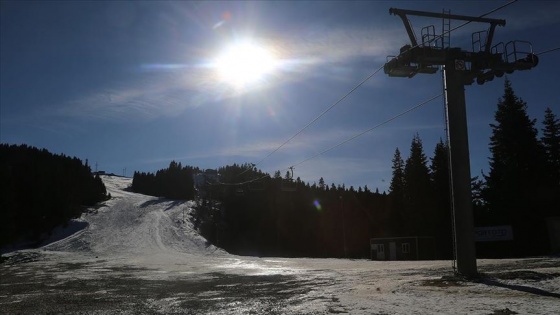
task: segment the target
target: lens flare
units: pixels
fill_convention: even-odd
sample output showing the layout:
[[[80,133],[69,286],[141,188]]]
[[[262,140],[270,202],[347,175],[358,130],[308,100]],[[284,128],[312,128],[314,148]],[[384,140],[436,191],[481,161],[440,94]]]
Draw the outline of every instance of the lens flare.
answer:
[[[314,200],[313,204],[318,211],[321,211],[322,209],[322,207],[319,201],[318,200]]]

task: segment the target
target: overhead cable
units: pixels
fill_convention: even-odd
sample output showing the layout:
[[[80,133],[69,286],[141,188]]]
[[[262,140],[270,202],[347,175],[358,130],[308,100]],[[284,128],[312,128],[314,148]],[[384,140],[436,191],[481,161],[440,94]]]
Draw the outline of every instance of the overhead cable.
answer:
[[[427,41],[428,44],[435,41],[440,39],[444,36],[450,33],[471,23],[473,21],[467,21],[463,23],[445,32],[444,32],[440,35],[436,36],[433,38]],[[513,0],[509,2],[486,13],[479,16],[479,18],[482,18],[486,16],[504,8],[516,2],[518,0]],[[401,55],[403,53],[407,51],[425,44],[426,43],[421,43],[423,44],[418,44],[400,53],[397,57]]]
[[[253,165],[258,165],[275,153],[296,137],[327,113],[340,103],[351,94],[365,83],[382,69],[383,69],[383,66],[379,67],[379,68],[369,75],[355,86],[348,92],[327,108],[321,113],[302,128],[292,136],[263,158]],[[240,175],[246,172],[246,170],[238,175]]]
[[[556,48],[549,49],[541,52],[539,53],[534,54],[536,55],[540,55],[551,52],[555,51],[560,50],[560,47],[556,47]]]
[[[292,140],[302,133],[304,131],[321,118],[364,84],[381,70],[385,66],[381,66],[356,85],[348,92],[327,108],[293,135],[264,157],[256,163],[253,164],[254,167],[258,165],[278,151]],[[471,21],[466,21],[466,22],[449,30],[434,38],[427,42],[429,43],[439,39],[448,34],[471,23]],[[479,16],[481,18],[493,13],[506,7],[518,1],[516,0],[512,0],[507,3],[496,8],[486,13]],[[556,48],[548,51],[541,52],[541,54],[556,50],[560,48]],[[250,169],[247,169],[237,175],[241,175],[247,172]],[[419,46],[419,44],[414,47],[410,47],[407,51]],[[406,51],[402,51],[397,57],[406,52]],[[350,141],[351,139],[347,140]]]
[[[444,94],[442,93],[434,96],[429,99],[422,102],[380,123],[368,129],[345,140],[333,146],[314,155],[291,166],[294,167],[300,165],[321,155],[326,153],[347,143],[386,124],[407,114],[440,97]]]
[[[440,93],[396,115],[374,126],[351,137],[316,154],[299,162],[281,170],[280,171],[288,170],[295,167],[307,162],[320,156],[341,146],[378,128],[389,123],[415,110],[440,97],[445,93]],[[242,182],[234,183],[217,183],[222,185],[235,186],[247,184],[256,181],[263,179],[270,176],[267,174],[260,177]]]
[[[257,166],[258,165],[278,151],[288,143],[295,138],[304,131],[321,118],[359,88],[380,71],[383,67],[382,65],[356,85],[348,92],[343,96],[327,108],[321,113],[302,128],[272,151],[263,158],[253,165]],[[456,27],[455,27],[436,37],[429,41],[430,42],[434,41],[470,23],[470,21],[468,21]],[[480,17],[484,17],[495,12],[504,8],[516,2],[518,0],[513,0],[492,10],[480,16]],[[248,171],[247,169],[238,175],[240,175]],[[400,56],[404,51],[399,54]],[[413,48],[412,46],[409,50]]]

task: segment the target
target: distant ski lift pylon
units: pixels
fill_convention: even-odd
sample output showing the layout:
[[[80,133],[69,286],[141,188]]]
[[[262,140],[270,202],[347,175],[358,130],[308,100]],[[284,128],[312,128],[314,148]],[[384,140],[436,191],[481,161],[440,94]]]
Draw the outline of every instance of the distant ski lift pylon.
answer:
[[[293,166],[289,168],[290,172],[287,173],[289,178],[282,180],[281,186],[281,190],[283,191],[290,192],[297,191],[296,184],[293,180]]]

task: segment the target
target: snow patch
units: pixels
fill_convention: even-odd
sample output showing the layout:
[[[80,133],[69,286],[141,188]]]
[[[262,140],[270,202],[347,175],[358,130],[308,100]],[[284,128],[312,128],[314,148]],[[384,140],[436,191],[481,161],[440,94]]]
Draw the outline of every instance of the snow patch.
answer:
[[[190,312],[189,307],[199,307],[192,312],[219,314],[268,313],[317,314],[322,313],[379,314],[560,314],[560,260],[556,258],[541,258],[506,260],[478,260],[478,265],[485,278],[474,281],[454,278],[450,261],[403,261],[385,262],[362,260],[293,258],[271,258],[243,257],[232,255],[210,244],[198,234],[188,216],[195,203],[191,201],[174,201],[130,192],[131,179],[113,176],[101,176],[112,198],[69,225],[69,229],[55,232],[47,245],[35,250],[22,250],[7,254],[8,260],[0,266],[0,280],[9,277],[15,281],[8,283],[0,282],[0,311],[36,301],[44,294],[54,294],[60,290],[70,298],[75,295],[80,300],[106,300],[108,306],[116,296],[132,303],[118,304],[124,314],[142,305],[144,311],[154,313],[173,313]],[[86,283],[94,288],[89,293],[75,284]],[[157,297],[145,294],[157,290]],[[47,291],[37,290],[42,285]],[[12,288],[21,288],[15,294]]]

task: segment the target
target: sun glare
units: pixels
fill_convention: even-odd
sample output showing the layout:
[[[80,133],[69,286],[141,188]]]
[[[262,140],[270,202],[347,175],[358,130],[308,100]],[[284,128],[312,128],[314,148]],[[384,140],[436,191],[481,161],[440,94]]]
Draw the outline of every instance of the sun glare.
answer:
[[[266,75],[271,73],[275,69],[276,61],[273,55],[263,47],[250,42],[240,42],[229,47],[216,59],[216,68],[221,80],[230,84],[235,87],[240,88],[257,83],[262,82]]]

